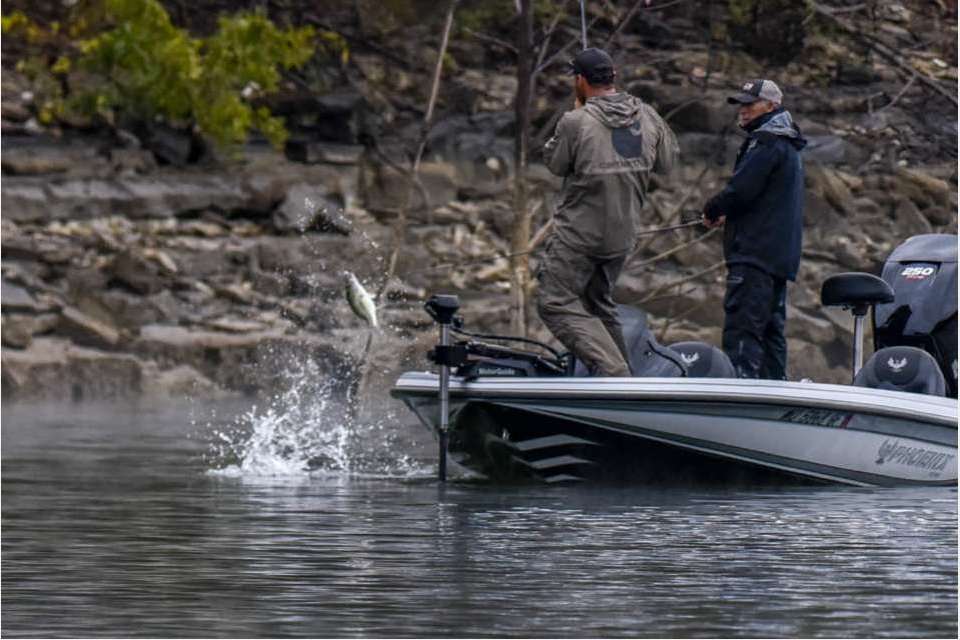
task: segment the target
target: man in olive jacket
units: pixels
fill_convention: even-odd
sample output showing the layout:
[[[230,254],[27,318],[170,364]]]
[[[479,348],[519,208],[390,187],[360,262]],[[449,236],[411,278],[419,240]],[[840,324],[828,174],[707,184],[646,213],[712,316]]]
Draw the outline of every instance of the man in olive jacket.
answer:
[[[732,177],[724,189],[704,205],[704,224],[712,227],[724,224],[724,254],[728,272],[724,302],[723,350],[730,358],[742,378],[786,379],[787,346],[784,333],[786,317],[786,282],[795,280],[800,262],[803,224],[804,171],[800,152],[807,144],[789,112],[782,107],[782,92],[771,80],[752,80],[743,84],[739,93],[728,98],[728,103],[738,105],[738,123],[747,135],[739,151]]]
[[[639,219],[651,171],[665,173],[672,168],[679,150],[674,134],[650,105],[614,87],[615,71],[611,57],[601,49],[589,48],[577,55],[571,63],[576,94],[575,109],[564,114],[544,151],[546,164],[551,172],[564,178],[560,201],[554,219],[554,230],[538,273],[539,287],[538,310],[545,325],[566,348],[585,364],[592,375],[630,376],[628,357],[612,292],[626,258],[635,245]]]

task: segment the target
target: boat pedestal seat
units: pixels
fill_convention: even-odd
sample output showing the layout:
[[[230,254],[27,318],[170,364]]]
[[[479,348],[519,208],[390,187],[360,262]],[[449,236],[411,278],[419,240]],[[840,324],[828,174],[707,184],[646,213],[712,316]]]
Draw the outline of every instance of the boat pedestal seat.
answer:
[[[622,327],[622,333],[628,354],[628,363],[633,377],[682,377],[686,375],[685,368],[675,352],[659,343],[647,325],[646,314],[639,309],[626,305],[617,305],[617,315]],[[573,377],[587,377],[591,375],[584,363],[576,359],[573,364],[572,373]]]
[[[946,396],[946,381],[935,358],[925,351],[914,347],[896,346],[881,349],[874,353],[855,377],[853,382],[854,386],[885,390],[893,390],[939,396]]]
[[[879,277],[865,273],[853,272],[836,274],[829,277],[823,282],[821,289],[821,303],[825,306],[843,306],[853,308],[856,315],[865,315],[867,309],[872,305],[892,302],[895,294],[889,284]]]
[[[672,344],[668,347],[679,354],[687,369],[687,376],[697,378],[737,378],[736,371],[729,358],[721,349],[707,343],[695,341],[685,341]]]

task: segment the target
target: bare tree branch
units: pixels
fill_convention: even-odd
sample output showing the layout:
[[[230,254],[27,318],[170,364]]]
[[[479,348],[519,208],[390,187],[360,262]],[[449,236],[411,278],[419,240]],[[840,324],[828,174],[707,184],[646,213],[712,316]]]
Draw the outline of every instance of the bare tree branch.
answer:
[[[448,9],[441,42],[433,75],[433,80],[426,113],[425,112],[419,143],[410,173],[411,179],[405,203],[401,208],[394,227],[393,245],[383,281],[375,297],[375,302],[379,303],[384,294],[395,271],[400,250],[404,244],[406,231],[407,213],[413,199],[414,190],[419,189],[422,197],[426,198],[427,194],[419,180],[419,171],[422,158],[426,145],[435,106],[438,94],[444,59],[453,22],[453,17],[459,0],[451,0]],[[425,198],[424,205],[429,208],[430,202]]]
[[[901,59],[897,52],[874,36],[864,33],[837,16],[835,11],[821,4],[812,3],[813,10],[818,14],[830,19],[843,30],[852,35],[862,43],[902,71],[916,77],[920,82],[951,102],[955,106],[959,106],[955,90],[949,90],[935,79],[922,73],[909,63]]]
[[[490,43],[507,50],[511,52],[512,54],[517,55],[517,48],[509,42],[500,39],[468,28],[463,28],[464,32],[482,41]]]

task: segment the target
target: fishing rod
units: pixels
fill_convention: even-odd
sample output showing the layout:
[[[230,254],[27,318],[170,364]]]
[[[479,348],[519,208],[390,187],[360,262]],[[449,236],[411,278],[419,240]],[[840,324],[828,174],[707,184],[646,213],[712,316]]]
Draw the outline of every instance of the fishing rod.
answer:
[[[411,271],[406,273],[425,273],[430,271],[475,265],[487,263],[498,258],[502,258],[507,259],[520,256],[528,255],[536,251],[537,247],[518,252],[506,253],[500,253],[499,251],[497,256],[476,258],[443,263],[422,269]],[[649,235],[663,233],[696,226],[701,224],[702,220],[699,217],[695,219],[680,220],[682,222],[676,224],[639,231],[636,235],[639,237]]]
[[[702,219],[700,218],[683,221],[677,224],[661,227],[640,231],[635,235],[640,236],[655,234],[686,228],[702,224]]]
[[[585,15],[585,0],[580,0],[581,26],[581,32],[582,46],[583,50],[587,50],[587,31]]]

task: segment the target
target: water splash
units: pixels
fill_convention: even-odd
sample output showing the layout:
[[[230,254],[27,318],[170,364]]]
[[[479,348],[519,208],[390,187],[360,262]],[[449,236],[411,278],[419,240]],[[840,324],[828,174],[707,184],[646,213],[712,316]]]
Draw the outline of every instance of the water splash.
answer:
[[[296,363],[282,375],[281,392],[271,398],[265,406],[255,405],[223,426],[216,426],[208,422],[206,431],[210,444],[205,460],[211,467],[211,474],[232,477],[307,477],[321,475],[377,477],[416,477],[432,474],[431,470],[404,451],[396,425],[400,422],[392,410],[352,412],[342,392],[344,380],[321,372],[315,363]]]

